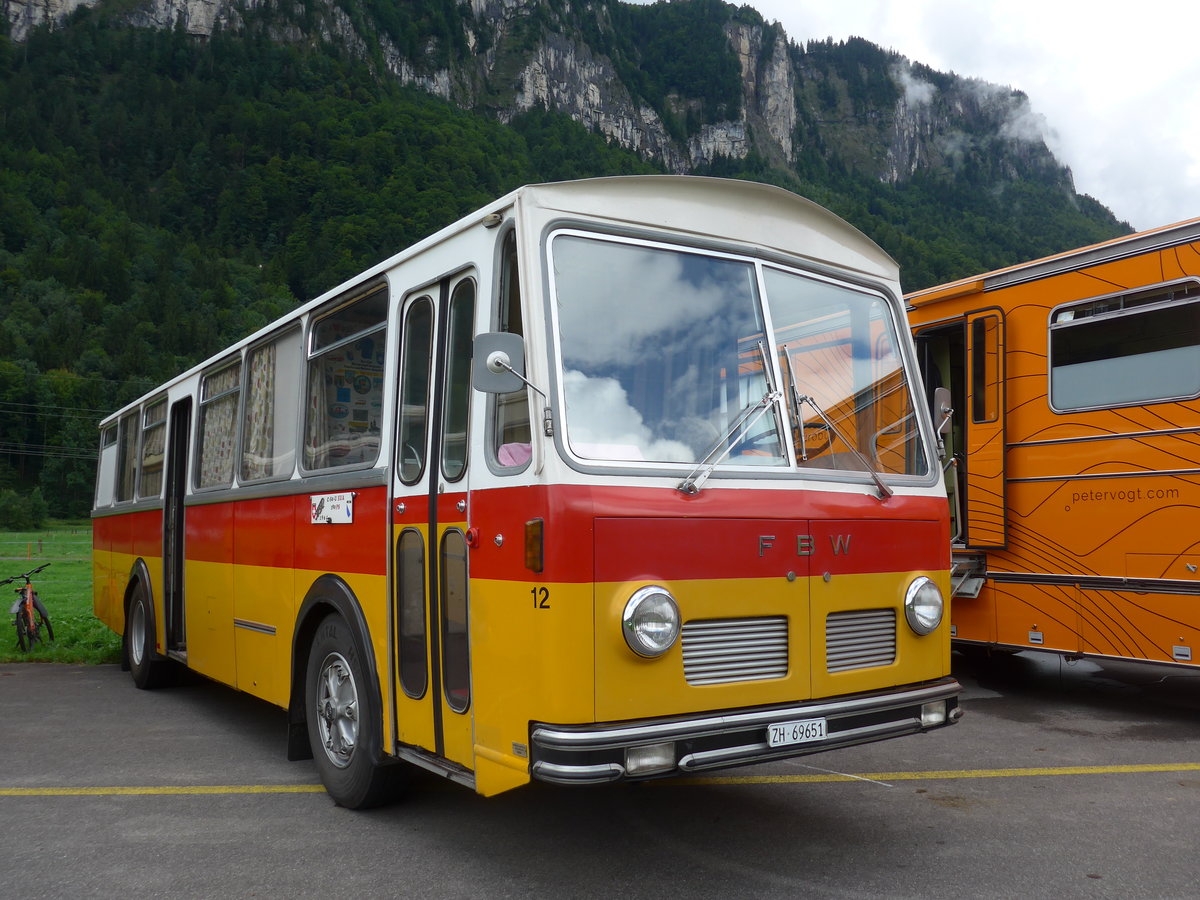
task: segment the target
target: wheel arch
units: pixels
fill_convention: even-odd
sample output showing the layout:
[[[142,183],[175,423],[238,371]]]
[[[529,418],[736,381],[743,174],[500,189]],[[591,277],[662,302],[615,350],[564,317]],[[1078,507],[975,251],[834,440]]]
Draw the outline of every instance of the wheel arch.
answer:
[[[292,639],[288,712],[288,740],[287,759],[292,760],[312,759],[307,729],[307,710],[305,705],[306,677],[309,654],[318,625],[330,613],[338,613],[353,631],[359,641],[367,683],[365,689],[371,692],[381,716],[384,708],[379,676],[367,621],[356,595],[345,581],[333,574],[324,574],[315,581],[306,594],[298,613]],[[379,736],[383,732],[383,727],[368,729],[369,743],[365,748],[374,760],[384,756]]]

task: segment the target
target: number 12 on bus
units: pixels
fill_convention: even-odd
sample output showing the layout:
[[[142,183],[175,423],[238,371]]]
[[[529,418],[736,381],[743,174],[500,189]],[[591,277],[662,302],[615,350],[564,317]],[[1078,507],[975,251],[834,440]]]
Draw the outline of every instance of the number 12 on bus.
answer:
[[[398,254],[153,391],[102,422],[94,520],[95,613],[124,637],[124,655],[137,686],[149,688],[180,664],[288,710],[290,758],[312,758],[334,801],[356,808],[386,801],[413,764],[492,795],[535,780],[569,785],[652,778],[777,759],[939,728],[959,718],[944,611],[949,585],[949,521],[933,423],[914,379],[914,358],[894,261],[850,225],[809,201],[768,185],[662,175],[525,186]]]

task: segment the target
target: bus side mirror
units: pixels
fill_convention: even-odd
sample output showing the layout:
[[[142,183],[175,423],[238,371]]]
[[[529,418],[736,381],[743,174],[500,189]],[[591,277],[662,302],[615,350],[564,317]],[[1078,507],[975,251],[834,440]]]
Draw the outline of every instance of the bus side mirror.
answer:
[[[479,334],[474,341],[472,368],[472,382],[475,389],[487,393],[510,393],[521,389],[528,383],[524,376],[524,357],[523,338],[518,334],[497,332]]]
[[[952,423],[953,409],[951,405],[951,393],[949,389],[944,387],[939,387],[934,390],[932,413],[938,435],[944,435],[949,431]]]

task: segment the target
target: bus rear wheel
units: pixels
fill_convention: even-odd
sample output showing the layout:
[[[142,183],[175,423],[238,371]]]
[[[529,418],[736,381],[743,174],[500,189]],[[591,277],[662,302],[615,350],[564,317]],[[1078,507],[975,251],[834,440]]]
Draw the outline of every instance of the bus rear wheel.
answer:
[[[402,774],[401,766],[385,763],[377,756],[380,745],[380,714],[363,667],[364,652],[356,636],[341,615],[329,614],[318,625],[308,658],[305,701],[308,734],[314,760],[325,788],[337,805],[357,809],[381,805],[395,798]]]

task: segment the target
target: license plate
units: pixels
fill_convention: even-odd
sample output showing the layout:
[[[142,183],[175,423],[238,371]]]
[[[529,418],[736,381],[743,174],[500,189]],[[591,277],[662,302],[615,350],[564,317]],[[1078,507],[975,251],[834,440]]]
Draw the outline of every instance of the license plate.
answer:
[[[813,719],[771,724],[767,725],[767,742],[770,747],[776,747],[824,740],[827,736],[826,723],[826,718]]]

